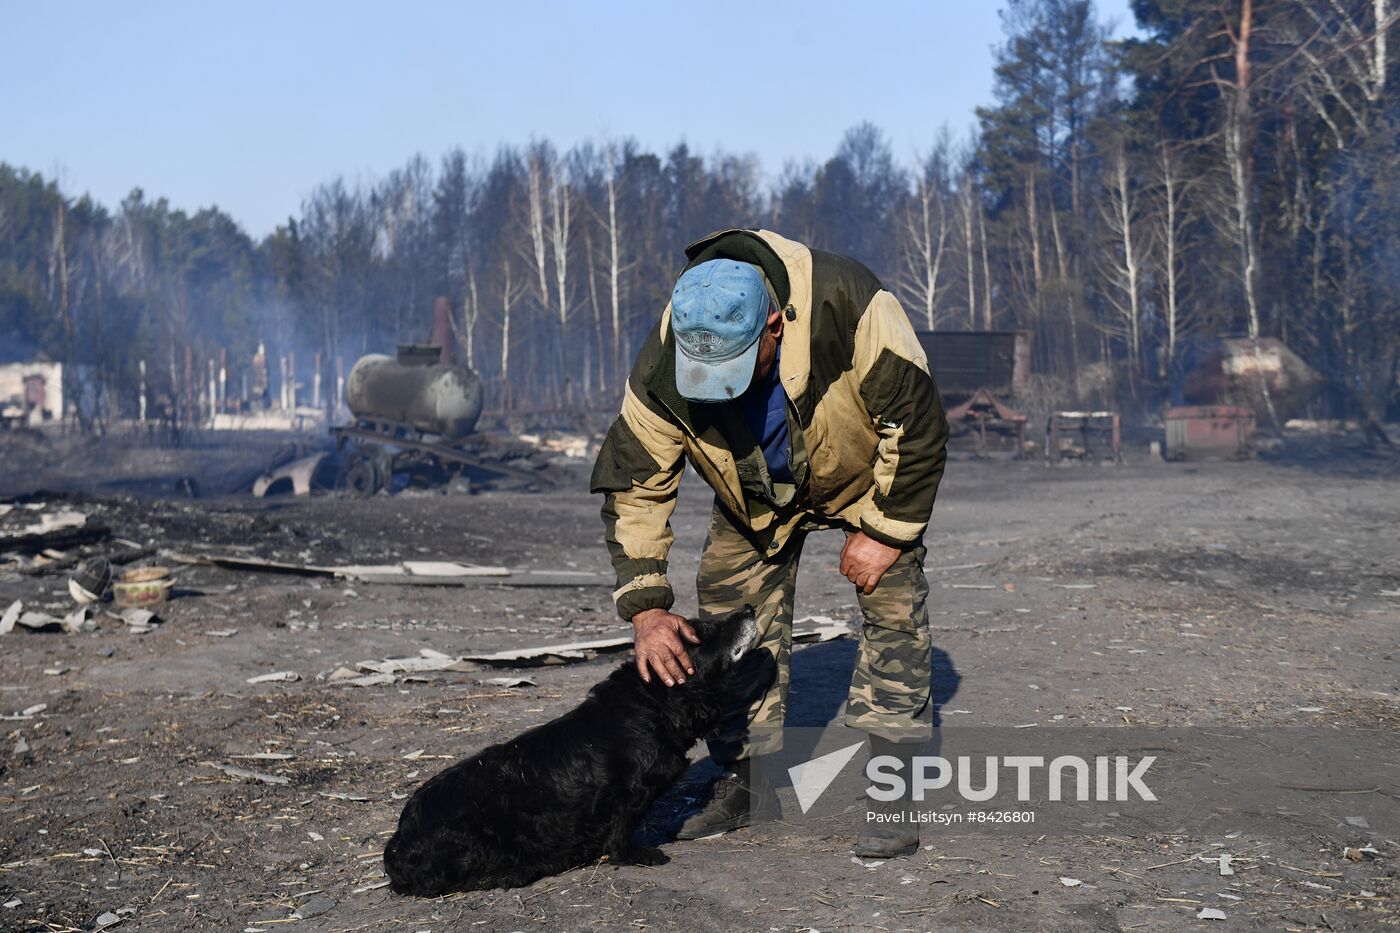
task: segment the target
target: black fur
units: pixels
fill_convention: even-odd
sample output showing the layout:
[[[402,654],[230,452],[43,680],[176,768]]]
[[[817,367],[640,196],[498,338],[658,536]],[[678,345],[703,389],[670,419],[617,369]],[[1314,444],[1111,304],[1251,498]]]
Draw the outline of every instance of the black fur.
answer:
[[[753,646],[756,636],[751,607],[719,620],[694,622],[701,644],[687,647],[697,672],[683,684],[668,688],[657,677],[645,684],[629,662],[593,688],[579,707],[508,742],[492,746],[430,778],[410,797],[384,853],[385,868],[395,893],[434,896],[452,891],[517,887],[606,856],[613,863],[656,865],[668,860],[658,849],[637,847],[631,836],[640,816],[685,772],[690,746],[714,727],[729,694],[736,657]]]

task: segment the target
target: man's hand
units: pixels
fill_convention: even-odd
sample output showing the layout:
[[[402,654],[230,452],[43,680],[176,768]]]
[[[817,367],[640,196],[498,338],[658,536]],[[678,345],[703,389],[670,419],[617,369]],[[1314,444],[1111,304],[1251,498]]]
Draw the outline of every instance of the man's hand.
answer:
[[[694,645],[701,641],[685,619],[666,610],[657,608],[643,611],[633,617],[635,640],[636,667],[644,682],[650,683],[653,671],[668,687],[685,682],[685,675],[694,675],[694,667],[684,647],[682,636]]]
[[[901,554],[901,550],[882,543],[868,536],[862,531],[849,535],[842,550],[839,568],[842,575],[852,582],[863,594],[869,595],[874,591],[884,574]]]

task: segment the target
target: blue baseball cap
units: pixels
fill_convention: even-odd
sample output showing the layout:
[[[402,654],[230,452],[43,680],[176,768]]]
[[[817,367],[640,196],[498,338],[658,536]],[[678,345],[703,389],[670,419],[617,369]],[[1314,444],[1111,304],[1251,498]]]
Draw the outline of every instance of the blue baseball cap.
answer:
[[[709,402],[727,401],[744,393],[753,377],[762,332],[769,313],[771,298],[761,270],[753,264],[726,259],[717,259],[698,264],[682,273],[672,292],[671,329],[675,336],[677,388],[681,396],[692,401]]]

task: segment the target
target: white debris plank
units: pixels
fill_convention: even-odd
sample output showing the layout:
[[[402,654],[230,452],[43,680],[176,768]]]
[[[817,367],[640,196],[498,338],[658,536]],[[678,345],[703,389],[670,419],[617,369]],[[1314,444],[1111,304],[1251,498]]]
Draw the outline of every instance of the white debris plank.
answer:
[[[480,566],[444,561],[404,561],[403,566],[408,573],[417,576],[433,577],[510,576],[512,571],[502,566]]]
[[[462,655],[461,660],[493,664],[538,660],[553,657],[575,660],[587,657],[586,652],[593,651],[597,652],[619,650],[630,647],[634,641],[631,636],[505,650],[491,653]]]
[[[19,619],[23,609],[23,602],[20,600],[14,600],[0,618],[0,635],[6,634],[12,630]]]
[[[297,672],[291,671],[279,671],[255,676],[247,679],[246,683],[251,684],[256,684],[280,682],[292,682],[300,680],[300,676]]]

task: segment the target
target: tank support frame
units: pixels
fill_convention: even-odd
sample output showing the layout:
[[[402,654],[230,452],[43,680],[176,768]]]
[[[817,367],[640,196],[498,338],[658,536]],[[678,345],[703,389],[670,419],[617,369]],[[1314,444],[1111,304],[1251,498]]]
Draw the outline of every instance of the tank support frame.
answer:
[[[430,459],[446,470],[465,467],[505,477],[511,477],[544,486],[554,486],[553,481],[540,472],[485,460],[403,423],[361,418],[352,423],[333,427],[330,432],[342,449],[352,444],[368,444],[391,445],[400,451],[392,456],[383,480],[387,485],[388,477],[400,464],[396,461],[404,460],[403,466],[407,466],[410,459]]]

